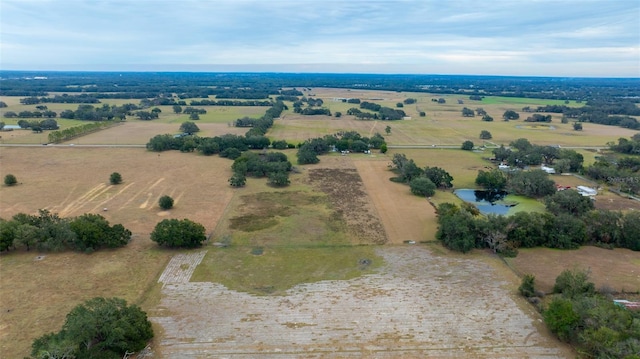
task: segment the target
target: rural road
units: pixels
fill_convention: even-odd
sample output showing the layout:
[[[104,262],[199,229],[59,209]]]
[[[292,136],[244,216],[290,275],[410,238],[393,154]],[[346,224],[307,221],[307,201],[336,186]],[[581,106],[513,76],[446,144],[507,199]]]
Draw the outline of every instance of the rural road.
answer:
[[[0,147],[69,147],[102,148],[146,148],[146,145],[138,144],[0,144]],[[444,145],[413,144],[409,145],[388,145],[388,149],[459,149],[460,145]],[[610,147],[604,146],[564,146],[561,148],[572,149],[597,150],[607,149]],[[498,148],[497,147],[485,147],[488,148]]]

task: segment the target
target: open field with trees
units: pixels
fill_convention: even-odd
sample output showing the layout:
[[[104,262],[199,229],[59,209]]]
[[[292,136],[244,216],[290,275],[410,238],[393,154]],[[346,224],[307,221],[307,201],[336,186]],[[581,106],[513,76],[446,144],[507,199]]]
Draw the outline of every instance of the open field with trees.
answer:
[[[607,144],[636,135],[638,130],[582,120],[583,130],[575,130],[573,112],[593,100],[575,88],[531,99],[543,86],[533,78],[530,89],[513,96],[488,88],[476,93],[456,81],[427,90],[408,80],[395,87],[383,79],[378,90],[349,89],[346,78],[321,77],[304,85],[294,78],[281,90],[257,77],[252,89],[233,83],[185,83],[176,76],[176,94],[156,94],[140,78],[127,94],[88,93],[76,97],[72,87],[65,98],[58,84],[50,93],[30,92],[19,82],[6,81],[1,96],[0,122],[16,125],[19,120],[40,121],[45,118],[6,117],[6,112],[72,111],[74,116],[105,116],[97,122],[55,117],[60,129],[113,120],[113,126],[55,145],[46,146],[49,130],[22,129],[0,132],[2,144],[36,144],[32,147],[0,147],[0,176],[15,175],[15,184],[0,186],[0,218],[8,220],[18,213],[34,214],[43,209],[68,219],[97,214],[132,231],[131,242],[119,249],[103,249],[92,254],[30,250],[19,244],[0,254],[0,351],[3,357],[27,356],[32,340],[46,333],[59,331],[66,313],[86,299],[120,297],[148,312],[156,334],[151,346],[157,358],[282,354],[330,357],[468,357],[472,358],[542,356],[574,358],[575,354],[541,325],[543,315],[516,294],[521,275],[533,273],[539,290],[550,293],[553,281],[564,269],[589,268],[596,288],[637,293],[640,289],[637,276],[640,251],[585,246],[576,250],[521,248],[517,257],[501,259],[498,235],[487,226],[478,229],[497,237],[469,247],[467,255],[450,251],[435,240],[441,233],[439,206],[451,202],[469,211],[451,189],[479,189],[478,171],[491,172],[499,163],[489,161],[501,144],[517,148],[524,138],[546,151],[576,147],[586,166],[597,166],[605,176],[595,202],[595,209],[620,210],[625,216],[640,209],[640,202],[605,191],[609,185],[619,189],[621,181],[605,174],[615,173],[629,183],[634,167],[634,153],[610,152]],[[521,203],[509,210],[508,216],[570,209],[561,197],[553,207],[545,197],[535,198],[510,193],[504,201]],[[556,175],[548,177],[561,187],[596,186],[590,178]],[[582,243],[613,247],[624,237],[602,239],[602,228],[591,226],[584,231],[600,237]],[[452,188],[427,178],[425,168],[439,168],[450,174]],[[260,100],[286,108],[272,124],[258,119],[269,109]],[[412,160],[415,171],[402,172],[393,166],[397,154]],[[196,135],[182,134],[186,120],[197,126]],[[177,242],[173,233],[182,229],[194,235]],[[118,148],[122,145],[152,143],[161,147]],[[622,141],[618,149],[633,152],[634,144]],[[478,226],[488,225],[487,217],[474,215]],[[473,141],[472,151],[460,150],[463,141]],[[503,120],[507,111],[517,112],[519,119]],[[161,198],[171,197],[173,206],[160,207]],[[624,81],[612,94],[628,91]],[[510,177],[509,189],[522,188]],[[621,122],[631,127],[634,114]],[[564,113],[535,111],[539,107]],[[614,173],[611,163],[622,163]],[[427,186],[417,187],[415,177]],[[93,144],[113,147],[89,148]]]

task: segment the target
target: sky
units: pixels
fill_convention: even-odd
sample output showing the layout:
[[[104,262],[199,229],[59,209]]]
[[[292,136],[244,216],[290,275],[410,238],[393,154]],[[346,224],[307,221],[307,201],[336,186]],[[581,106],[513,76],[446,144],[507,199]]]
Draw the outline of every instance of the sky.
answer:
[[[586,77],[640,77],[640,0],[490,0],[202,0],[198,1],[182,0],[0,0],[0,70],[157,71],[209,71],[442,74]]]

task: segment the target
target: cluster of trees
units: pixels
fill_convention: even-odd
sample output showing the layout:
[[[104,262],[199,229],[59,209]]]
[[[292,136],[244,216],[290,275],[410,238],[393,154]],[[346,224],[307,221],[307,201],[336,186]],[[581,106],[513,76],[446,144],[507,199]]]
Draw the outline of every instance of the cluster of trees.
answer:
[[[489,191],[497,192],[505,190],[511,193],[530,197],[539,198],[554,194],[556,190],[555,182],[549,178],[548,172],[538,169],[527,171],[515,171],[505,172],[499,169],[492,169],[487,171],[479,170],[476,178],[475,183]]]
[[[318,98],[315,99],[313,98],[302,97],[301,99],[294,102],[293,105],[294,109],[294,113],[298,113],[304,115],[321,115],[332,116],[331,111],[327,108],[322,108],[323,100]],[[307,107],[303,108],[303,107],[306,102]]]
[[[640,213],[632,212],[625,214],[616,211],[594,210],[591,200],[572,190],[558,191],[544,200],[548,211],[544,213],[530,212],[520,212],[508,217],[496,215],[480,216],[478,210],[471,205],[465,204],[459,206],[449,203],[440,204],[437,208],[439,227],[436,237],[447,247],[455,251],[467,252],[474,248],[489,248],[506,256],[513,256],[517,254],[517,248],[524,247],[528,248],[541,246],[550,248],[573,249],[583,245],[590,244],[610,248],[617,247],[628,248],[636,251],[640,250]]]
[[[564,118],[574,119],[579,122],[587,122],[607,125],[611,125],[634,129],[640,129],[640,122],[632,116],[640,116],[640,109],[633,101],[622,99],[615,99],[605,100],[599,99],[597,100],[590,100],[585,106],[579,107],[570,107],[563,105],[550,105],[538,107],[536,111],[541,112],[562,113]]]
[[[376,106],[367,105],[366,109],[378,108],[377,112],[375,113],[361,111],[360,109],[356,108],[350,108],[347,112],[348,115],[353,115],[356,119],[365,120],[400,120],[407,115],[403,110],[388,108],[390,107],[384,107],[376,104],[372,104]],[[371,104],[367,102],[363,102],[360,104],[361,108],[363,104]]]
[[[552,121],[552,116],[550,115],[533,114],[533,115],[526,118],[525,121],[526,122],[545,122],[547,123]]]
[[[43,111],[22,111],[18,113],[12,111],[8,111],[3,114],[3,117],[8,118],[40,118],[44,117],[49,118],[54,118],[58,115],[55,111],[45,110]]]
[[[133,111],[140,109],[140,107],[134,104],[124,104],[120,106],[115,105],[111,106],[107,104],[104,104],[100,107],[95,107],[92,105],[84,104],[79,106],[75,111],[69,110],[65,110],[60,113],[60,118],[81,120],[86,121],[102,121],[116,119],[124,120],[127,115],[133,115]]]
[[[509,148],[502,146],[492,151],[495,161],[507,164],[514,167],[523,168],[527,166],[535,166],[543,164],[553,167],[558,173],[569,172],[576,172],[582,169],[584,160],[583,156],[574,150],[558,148],[557,146],[542,146],[531,144],[526,138],[520,138],[513,141],[509,144]]]
[[[309,164],[318,163],[319,159],[317,156],[325,154],[333,149],[341,151],[346,151],[361,152],[366,151],[372,148],[386,151],[386,143],[384,137],[378,133],[374,134],[371,138],[365,137],[354,131],[349,131],[345,132],[339,132],[335,134],[307,140],[298,146],[297,159],[298,164]]]
[[[41,132],[44,130],[55,130],[59,128],[57,121],[53,119],[47,119],[42,121],[34,120],[19,120],[18,123],[19,127],[25,129],[30,129],[35,132]]]
[[[205,155],[221,154],[222,157],[229,157],[224,155],[233,149],[239,153],[245,151],[249,148],[247,142],[249,138],[242,136],[230,134],[226,134],[221,136],[212,137],[184,136],[176,136],[168,134],[154,136],[145,146],[149,151],[160,152],[170,150],[178,150],[182,152],[190,152],[197,151]],[[260,140],[268,141],[268,138],[262,136]]]
[[[245,101],[235,100],[217,100],[203,99],[201,100],[192,100],[190,103],[191,106],[272,106],[272,102],[269,100],[249,100]]]
[[[32,344],[31,356],[36,359],[55,358],[68,358],[85,359],[94,358],[113,359],[126,358],[130,355],[143,350],[154,335],[151,322],[147,318],[147,314],[135,305],[128,305],[125,300],[118,298],[107,298],[97,297],[86,301],[72,309],[67,315],[61,330],[56,333],[48,333],[34,340]]]
[[[103,216],[96,214],[85,214],[72,218],[60,218],[57,214],[41,209],[37,215],[30,215],[19,213],[13,216],[11,220],[0,220],[0,251],[6,251],[20,247],[28,249],[35,248],[41,251],[56,251],[66,249],[87,252],[91,252],[104,248],[114,248],[124,246],[130,241],[131,232],[119,224],[111,225]]]
[[[614,303],[607,288],[601,289],[600,293],[596,292],[594,283],[590,281],[588,271],[580,270],[565,270],[556,279],[553,289],[553,297],[546,307],[541,308],[546,326],[563,341],[570,343],[578,348],[581,353],[588,357],[597,358],[637,358],[640,351],[640,312],[628,310]],[[519,292],[533,303],[539,303],[538,292],[535,288],[535,277],[531,275],[525,275]]]
[[[512,110],[506,110],[503,115],[503,119],[506,121],[512,120],[516,120],[520,118],[520,115],[516,112]]]
[[[610,149],[622,155],[604,156],[599,157],[594,164],[585,169],[585,174],[591,178],[598,181],[603,181],[612,187],[624,192],[635,194],[640,193],[640,157],[636,155],[640,154],[640,135],[636,135],[630,139],[620,138],[617,144],[611,143]]]
[[[156,107],[149,111],[143,110],[142,110],[135,112],[136,117],[141,120],[147,121],[159,118],[159,114],[161,113],[161,109],[160,109]]]
[[[241,152],[245,151],[250,148],[257,149],[267,148],[270,144],[270,140],[264,135],[273,124],[274,119],[280,116],[281,112],[287,107],[279,100],[272,105],[265,113],[262,117],[251,121],[252,125],[251,129],[243,136],[228,134],[211,138],[207,137],[187,136],[174,136],[169,134],[157,135],[150,139],[146,146],[148,150],[159,152],[169,150],[179,150],[183,152],[190,152],[197,151],[205,155],[221,154],[220,156],[234,159],[240,156]]]
[[[182,113],[189,114],[195,113],[199,115],[208,113],[207,112],[206,109],[191,107],[190,105],[182,110]]]
[[[417,166],[413,160],[407,158],[405,154],[394,154],[392,161],[392,170],[396,173],[396,177],[391,178],[392,181],[409,184],[412,193],[419,196],[430,197],[434,195],[437,188],[444,189],[452,187],[453,178],[448,172],[441,168],[428,166],[423,169]]]
[[[271,152],[262,154],[258,154],[253,152],[245,152],[240,157],[236,158],[232,166],[233,175],[229,180],[230,185],[234,187],[243,187],[246,183],[246,176],[260,178],[267,177],[270,185],[278,187],[286,186],[290,183],[289,178],[289,173],[292,168],[292,164],[288,160],[287,156],[280,152]]]
[[[117,123],[111,121],[100,122],[88,123],[83,125],[71,127],[49,133],[48,138],[49,143],[57,143],[65,141],[97,131],[112,126]]]
[[[474,117],[475,115],[475,114],[474,110],[470,109],[466,107],[465,106],[462,110],[462,116],[465,117]]]
[[[20,103],[25,105],[29,105],[45,103],[57,103],[78,104],[85,103],[83,104],[100,103],[100,100],[93,94],[83,94],[75,95],[63,94],[61,95],[55,95],[52,97],[39,97],[33,96],[20,99]]]

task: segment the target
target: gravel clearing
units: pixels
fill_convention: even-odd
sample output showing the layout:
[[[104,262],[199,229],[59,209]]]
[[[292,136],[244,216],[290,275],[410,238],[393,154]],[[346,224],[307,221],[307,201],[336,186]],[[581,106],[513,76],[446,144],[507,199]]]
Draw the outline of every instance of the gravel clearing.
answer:
[[[228,290],[220,284],[187,282],[182,277],[164,283],[161,301],[151,320],[162,326],[163,334],[156,349],[158,356],[165,358],[466,358],[562,358],[569,357],[561,344],[542,335],[534,325],[534,320],[519,308],[492,267],[480,261],[440,257],[419,246],[385,246],[378,249],[386,264],[377,273],[346,281],[326,281],[294,287],[284,296],[256,296]]]

